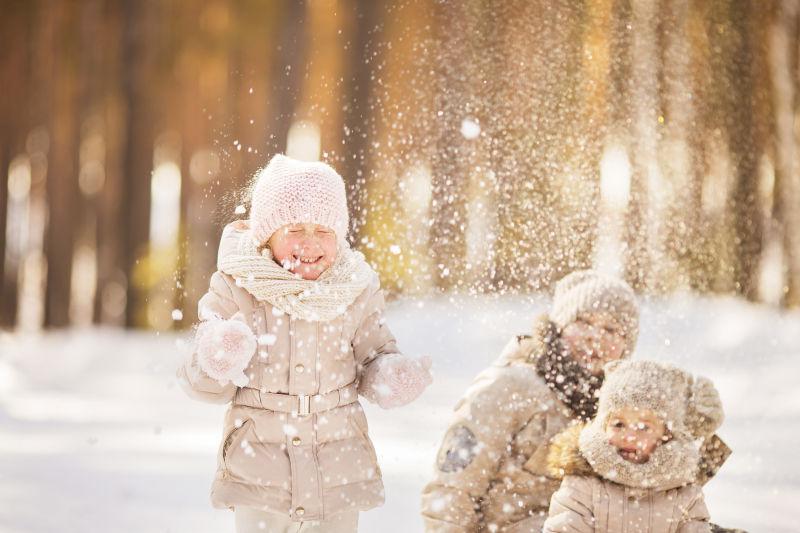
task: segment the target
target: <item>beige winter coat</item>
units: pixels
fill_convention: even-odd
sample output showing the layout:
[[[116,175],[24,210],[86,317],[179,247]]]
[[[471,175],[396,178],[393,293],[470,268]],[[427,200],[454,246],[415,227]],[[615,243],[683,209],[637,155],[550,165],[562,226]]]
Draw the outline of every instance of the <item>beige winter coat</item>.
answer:
[[[554,439],[548,461],[551,475],[564,475],[563,482],[552,498],[548,518],[544,525],[543,533],[710,533],[709,516],[700,487],[694,483],[664,490],[638,488],[615,483],[598,476],[580,453],[578,441],[582,426],[574,426]]]
[[[549,440],[566,427],[572,416],[569,410],[549,387],[531,362],[532,357],[545,349],[545,334],[553,326],[543,319],[533,338],[515,338],[510,341],[497,361],[478,376],[456,408],[454,420],[447,433],[437,459],[435,478],[423,489],[422,510],[426,532],[478,532],[489,531],[503,533],[539,531],[544,521],[551,496],[560,482],[547,476],[546,461]]]
[[[290,516],[295,520],[320,520],[345,510],[366,510],[380,505],[384,502],[383,486],[374,448],[368,436],[367,422],[358,398],[360,381],[377,368],[375,362],[386,355],[398,353],[394,338],[383,320],[384,297],[377,284],[370,286],[336,319],[326,322],[312,322],[296,319],[255,298],[226,274],[218,271],[211,276],[209,292],[199,302],[201,309],[228,319],[239,312],[263,342],[244,374],[251,379],[246,387],[238,388],[232,384],[221,386],[202,372],[193,356],[178,372],[181,383],[192,398],[220,403],[232,402],[226,415],[218,457],[218,467],[211,491],[212,504],[218,508],[254,507]],[[225,232],[220,248],[220,256],[233,246],[235,232]]]

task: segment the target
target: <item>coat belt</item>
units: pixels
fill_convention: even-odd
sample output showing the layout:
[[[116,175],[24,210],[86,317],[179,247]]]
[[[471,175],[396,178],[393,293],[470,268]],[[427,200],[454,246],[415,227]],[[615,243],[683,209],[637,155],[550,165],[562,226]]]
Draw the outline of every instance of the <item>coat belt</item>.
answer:
[[[238,389],[233,401],[234,405],[241,405],[249,407],[266,409],[281,412],[294,414],[302,416],[329,410],[337,407],[354,403],[358,397],[357,386],[355,382],[344,387],[325,393],[313,395],[300,395],[266,392],[262,392],[257,389],[245,387]]]

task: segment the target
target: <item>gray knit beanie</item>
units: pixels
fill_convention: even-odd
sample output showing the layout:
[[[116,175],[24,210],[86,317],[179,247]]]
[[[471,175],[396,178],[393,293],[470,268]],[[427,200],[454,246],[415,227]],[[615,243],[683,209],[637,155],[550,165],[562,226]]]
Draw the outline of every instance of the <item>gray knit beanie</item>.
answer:
[[[630,286],[622,280],[593,270],[580,270],[567,275],[556,284],[552,306],[549,316],[559,329],[563,328],[583,314],[605,311],[614,316],[625,329],[628,353],[633,352],[638,335],[639,310],[635,295]]]

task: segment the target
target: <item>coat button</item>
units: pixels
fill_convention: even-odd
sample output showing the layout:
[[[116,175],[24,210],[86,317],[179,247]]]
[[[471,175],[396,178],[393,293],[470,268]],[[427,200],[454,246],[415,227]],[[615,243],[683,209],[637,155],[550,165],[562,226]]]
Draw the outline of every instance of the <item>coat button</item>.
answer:
[[[292,444],[295,446],[299,446],[301,443],[302,442],[300,437],[294,437],[292,440]]]
[[[298,373],[303,373],[305,369],[305,367],[301,364],[297,364],[295,367],[295,371]]]
[[[302,507],[297,507],[295,510],[295,514],[298,516],[303,516],[305,512],[304,508]]]

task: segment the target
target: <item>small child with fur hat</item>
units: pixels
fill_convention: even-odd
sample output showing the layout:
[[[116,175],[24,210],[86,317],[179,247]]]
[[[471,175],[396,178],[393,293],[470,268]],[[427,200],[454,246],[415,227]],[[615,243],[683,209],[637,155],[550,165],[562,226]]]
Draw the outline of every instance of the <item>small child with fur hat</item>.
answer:
[[[723,420],[723,410],[717,391],[708,379],[691,375],[671,365],[645,360],[627,360],[608,363],[605,367],[605,380],[600,389],[598,413],[587,425],[572,426],[553,440],[548,456],[550,475],[563,479],[560,487],[552,496],[548,518],[543,527],[543,533],[619,533],[633,531],[641,533],[704,533],[712,531],[701,487],[696,481],[700,457],[697,442],[713,435]]]
[[[211,498],[214,507],[234,509],[237,532],[278,532],[302,526],[303,531],[356,532],[359,512],[383,504],[384,488],[359,395],[387,409],[403,405],[417,398],[431,382],[429,358],[414,359],[401,354],[384,318],[384,299],[377,275],[361,254],[351,249],[346,240],[348,217],[344,180],[331,166],[320,162],[302,162],[277,154],[259,174],[253,190],[249,220],[229,224],[223,232],[215,272],[211,277],[209,291],[200,300],[194,349],[178,372],[182,387],[195,399],[231,404],[226,415]]]

